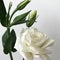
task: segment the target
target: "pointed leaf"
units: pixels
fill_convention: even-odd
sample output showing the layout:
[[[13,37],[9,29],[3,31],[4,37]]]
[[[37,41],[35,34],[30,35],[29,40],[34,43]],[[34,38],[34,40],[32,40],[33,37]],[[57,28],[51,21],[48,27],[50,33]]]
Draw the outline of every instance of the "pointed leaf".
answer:
[[[11,32],[10,39],[11,43],[12,41],[11,47],[11,49],[14,53],[16,50],[14,47],[16,40],[16,35],[14,30],[12,30]]]
[[[8,54],[8,51],[4,50],[5,48],[6,42],[8,39],[9,37],[7,29],[6,31],[2,37],[2,41],[4,53],[7,54]]]
[[[3,0],[0,0],[0,18],[1,20],[5,18],[6,14],[6,10],[4,5]]]
[[[2,42],[4,50],[4,53],[7,54],[11,52],[11,51],[15,52],[16,50],[14,47],[16,40],[16,35],[14,30],[12,30],[10,34],[11,35],[8,35],[8,31],[5,32],[2,38]]]
[[[6,26],[6,11],[5,6],[3,0],[0,0],[0,20],[2,25],[5,26]]]
[[[10,26],[11,26],[24,23],[28,21],[26,21],[26,16],[31,12],[29,11],[16,17],[15,18],[11,24]]]

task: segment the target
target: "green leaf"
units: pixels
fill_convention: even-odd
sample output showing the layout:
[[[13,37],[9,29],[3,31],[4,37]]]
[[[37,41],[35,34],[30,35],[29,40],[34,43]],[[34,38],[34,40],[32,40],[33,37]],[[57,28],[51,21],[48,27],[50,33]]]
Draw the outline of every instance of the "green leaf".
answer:
[[[5,6],[3,2],[3,0],[0,0],[0,16],[1,24],[4,26],[6,26],[5,21],[6,23],[6,11]]]
[[[6,14],[6,10],[4,5],[3,0],[0,0],[0,18],[1,20],[5,18]]]
[[[5,20],[2,19],[1,22],[2,26],[7,27],[8,27],[10,23],[9,19],[9,15],[8,14],[5,16]]]
[[[11,52],[11,51],[15,52],[16,50],[14,47],[16,40],[16,35],[14,30],[11,31],[9,36],[8,31],[8,29],[4,34],[2,38],[3,50],[5,54],[7,54]]]
[[[5,54],[8,54],[8,50],[7,52],[5,48],[6,42],[8,39],[9,37],[7,29],[6,31],[2,37],[2,39],[3,49]]]
[[[14,30],[12,30],[11,32],[10,39],[11,43],[12,42],[11,46],[11,50],[14,52],[17,50],[14,48],[16,40],[16,35]]]
[[[19,24],[26,23],[28,21],[26,19],[27,15],[31,12],[29,11],[16,17],[15,18],[11,24],[10,26],[16,25]]]
[[[26,6],[30,1],[31,0],[25,0],[21,2],[17,5],[17,7],[16,8],[11,15],[10,20],[10,22],[12,18],[15,13],[19,10],[21,10],[25,8]]]

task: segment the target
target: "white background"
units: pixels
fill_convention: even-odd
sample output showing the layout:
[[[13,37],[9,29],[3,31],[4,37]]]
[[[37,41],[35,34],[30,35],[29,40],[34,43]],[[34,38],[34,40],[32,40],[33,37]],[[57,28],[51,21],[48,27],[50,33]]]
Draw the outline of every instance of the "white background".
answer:
[[[35,27],[41,31],[45,33],[51,38],[55,40],[55,43],[53,47],[51,48],[52,52],[51,56],[51,60],[60,60],[60,0],[31,0],[31,1],[27,7],[26,5],[26,7],[23,11],[19,12],[17,12],[14,16],[15,18],[15,16],[20,14],[21,13],[25,12],[29,10],[35,10],[35,8],[38,12],[39,17],[37,19],[37,23],[36,23],[32,26]],[[5,55],[3,52],[2,44],[1,40],[2,36],[6,29],[7,28],[5,28],[0,25],[0,60],[10,60],[9,55]],[[11,10],[11,14],[12,12],[16,7],[19,2],[23,0],[4,0],[5,6],[6,6],[6,10],[8,10],[8,6],[10,1],[14,2],[13,3],[12,9]],[[21,24],[23,25],[14,26],[13,28],[15,29],[17,35],[18,37],[20,30],[21,32],[21,29],[26,27],[25,24]],[[22,60],[22,56],[18,53],[20,52],[15,52],[17,53],[13,53],[13,56],[14,60]],[[38,60],[40,59],[35,59]]]

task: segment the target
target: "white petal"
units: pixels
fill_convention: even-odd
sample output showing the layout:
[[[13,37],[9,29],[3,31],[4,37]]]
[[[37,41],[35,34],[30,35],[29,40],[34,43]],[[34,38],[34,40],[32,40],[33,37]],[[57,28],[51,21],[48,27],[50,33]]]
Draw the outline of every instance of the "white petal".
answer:
[[[45,48],[49,46],[53,45],[54,41],[55,40],[47,40],[42,46],[42,48]]]
[[[25,60],[33,60],[34,58],[33,59],[33,54],[30,52],[21,52],[21,54]]]
[[[43,60],[51,60],[49,56],[47,55],[40,55],[40,58]]]
[[[38,46],[42,46],[44,43],[48,38],[49,37],[44,36],[41,40],[41,41],[36,44]]]
[[[42,55],[47,54],[51,54],[51,52],[49,50],[40,48],[36,48],[36,49],[38,52],[38,54],[44,54]]]

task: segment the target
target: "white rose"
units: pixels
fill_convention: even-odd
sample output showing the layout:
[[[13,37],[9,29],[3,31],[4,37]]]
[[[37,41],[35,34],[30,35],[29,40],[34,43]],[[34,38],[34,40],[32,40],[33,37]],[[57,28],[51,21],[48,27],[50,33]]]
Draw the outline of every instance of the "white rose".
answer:
[[[20,34],[20,35],[17,40],[15,46],[16,49],[18,50],[25,60],[33,60],[34,58],[34,57],[38,56],[43,60],[50,60],[49,56],[46,54],[50,54],[50,51],[47,50],[47,47],[51,46],[54,42],[55,41],[50,39],[45,35],[47,34],[44,34],[36,29],[37,28],[29,28],[25,30],[23,30]]]

